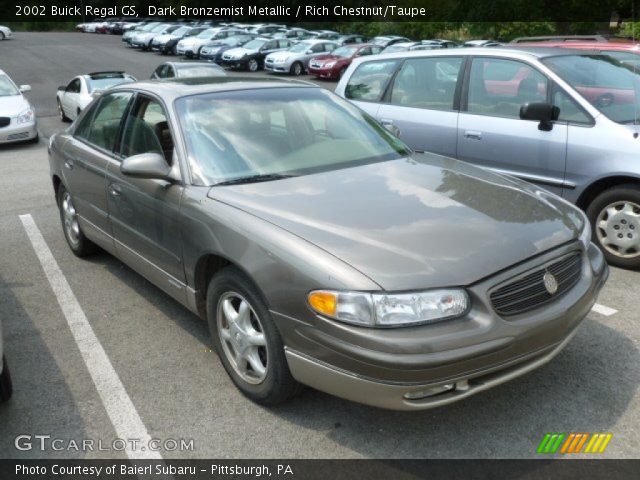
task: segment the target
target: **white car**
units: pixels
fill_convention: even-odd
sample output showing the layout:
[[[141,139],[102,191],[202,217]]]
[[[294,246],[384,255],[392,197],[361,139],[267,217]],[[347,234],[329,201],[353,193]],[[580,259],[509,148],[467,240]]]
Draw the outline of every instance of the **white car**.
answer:
[[[38,135],[35,111],[33,107],[28,100],[24,97],[23,93],[31,90],[30,85],[22,85],[19,87],[0,69],[0,144],[23,141],[38,141]]]
[[[0,320],[0,403],[7,401],[11,397],[12,393],[12,384],[10,375],[7,363],[4,354],[3,349],[2,326]]]
[[[136,78],[122,71],[107,71],[105,72],[96,72],[84,75],[80,75],[75,77],[65,86],[58,87],[57,96],[57,102],[59,114],[62,121],[67,121],[74,120],[88,104],[105,90],[116,85],[135,82]]]
[[[200,49],[213,41],[235,35],[245,33],[244,31],[235,28],[218,27],[208,29],[195,36],[186,37],[178,42],[176,49],[178,55],[184,55],[190,58],[193,57],[199,59]]]
[[[7,39],[12,39],[13,37],[13,33],[9,27],[4,26],[0,25],[0,41]]]

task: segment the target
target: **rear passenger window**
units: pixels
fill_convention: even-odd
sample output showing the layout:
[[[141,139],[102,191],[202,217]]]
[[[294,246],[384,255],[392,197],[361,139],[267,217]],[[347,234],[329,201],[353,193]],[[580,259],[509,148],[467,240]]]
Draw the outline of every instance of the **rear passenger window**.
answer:
[[[389,81],[397,65],[397,60],[388,60],[386,61],[373,61],[364,63],[359,66],[350,78],[345,90],[345,95],[347,99],[376,102],[380,100]]]
[[[431,57],[410,60],[406,60],[395,79],[391,94],[391,103],[396,105],[410,107],[438,110],[452,110],[456,86],[462,63],[462,58],[440,57]]]
[[[84,138],[94,145],[108,151],[113,151],[117,138],[121,121],[127,106],[132,96],[131,92],[119,92],[103,96],[98,106],[94,117],[88,129],[83,129],[82,133],[78,132],[78,136]]]
[[[547,78],[532,67],[524,63],[516,61],[492,58],[475,58],[472,63],[468,91],[468,112],[477,114],[506,117],[519,118],[520,107],[527,102],[545,102],[547,97]]]

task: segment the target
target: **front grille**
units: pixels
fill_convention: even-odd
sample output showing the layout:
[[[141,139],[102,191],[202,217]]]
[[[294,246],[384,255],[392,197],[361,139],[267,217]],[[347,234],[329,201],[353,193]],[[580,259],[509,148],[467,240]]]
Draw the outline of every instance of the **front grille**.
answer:
[[[523,275],[507,281],[507,283],[490,293],[490,299],[493,307],[497,313],[503,316],[510,316],[520,314],[539,307],[560,297],[569,291],[580,280],[582,265],[582,255],[578,252],[574,252],[543,266],[537,267]],[[557,281],[557,290],[553,295],[546,290],[543,278],[547,272],[551,273]]]
[[[4,127],[10,124],[11,118],[9,117],[0,117],[0,128]]]

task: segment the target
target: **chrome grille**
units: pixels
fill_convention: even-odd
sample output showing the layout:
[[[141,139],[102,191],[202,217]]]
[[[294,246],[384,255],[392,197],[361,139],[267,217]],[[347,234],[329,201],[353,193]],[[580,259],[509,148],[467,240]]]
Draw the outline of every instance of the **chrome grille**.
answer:
[[[580,280],[582,265],[582,255],[578,252],[574,252],[548,264],[537,268],[514,279],[499,287],[490,293],[490,299],[493,307],[497,313],[503,316],[510,316],[520,314],[539,307],[560,297],[570,290]],[[543,278],[546,272],[551,273],[556,279],[558,287],[554,294],[549,293],[544,284]]]

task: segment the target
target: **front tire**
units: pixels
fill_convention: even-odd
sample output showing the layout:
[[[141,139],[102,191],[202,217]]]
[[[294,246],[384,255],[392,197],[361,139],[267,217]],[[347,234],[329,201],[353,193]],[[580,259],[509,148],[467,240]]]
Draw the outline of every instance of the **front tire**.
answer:
[[[593,239],[603,252],[608,263],[613,266],[631,269],[640,269],[640,186],[629,184],[614,187],[604,191],[597,196],[587,208],[587,215],[592,225],[593,233]]]
[[[79,257],[84,257],[95,253],[99,248],[85,236],[80,227],[76,210],[71,196],[64,186],[60,185],[58,192],[58,202],[61,220],[66,241],[74,254]]]
[[[259,62],[255,59],[250,59],[247,64],[247,67],[250,72],[254,72],[258,71],[260,67]]]
[[[267,307],[253,283],[241,272],[233,267],[227,267],[214,276],[210,282],[207,293],[207,318],[215,349],[226,371],[236,386],[246,397],[259,404],[269,406],[280,404],[295,396],[300,390],[302,386],[291,376],[285,356],[283,341]]]
[[[295,63],[291,66],[290,73],[295,76],[299,76],[304,72],[304,68],[301,62],[293,62]]]
[[[13,392],[13,388],[10,374],[7,362],[5,357],[3,357],[2,360],[3,367],[0,376],[0,403],[8,401],[11,397]]]

